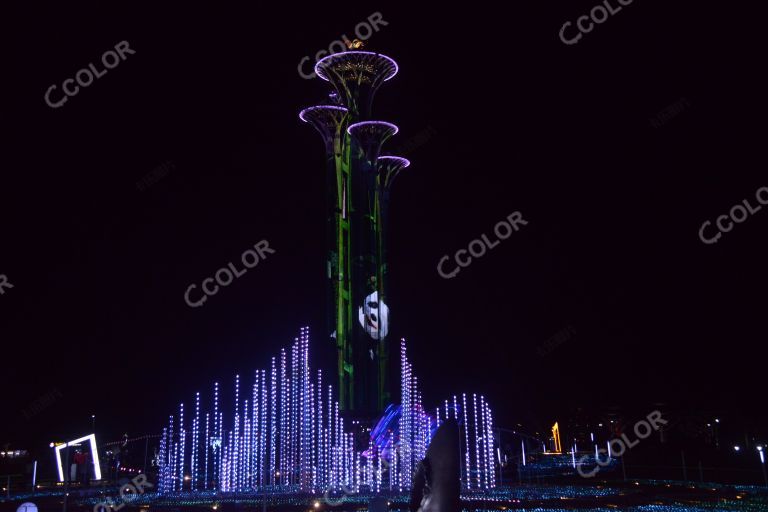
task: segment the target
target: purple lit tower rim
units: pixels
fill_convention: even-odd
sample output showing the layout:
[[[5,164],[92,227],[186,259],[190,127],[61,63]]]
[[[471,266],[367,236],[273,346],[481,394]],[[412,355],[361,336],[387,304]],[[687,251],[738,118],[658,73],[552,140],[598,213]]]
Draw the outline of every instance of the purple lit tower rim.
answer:
[[[319,105],[306,108],[299,113],[299,118],[304,122],[312,125],[321,134],[326,145],[327,152],[331,152],[334,137],[339,124],[348,113],[348,109],[342,106],[328,105]]]
[[[382,163],[390,167],[395,167],[396,165],[399,169],[403,169],[409,167],[411,162],[406,158],[390,155],[383,155],[378,158],[379,163]],[[392,162],[385,162],[390,161]]]
[[[356,136],[353,130],[357,132],[367,127],[372,127],[383,126],[387,128],[393,132],[390,134],[386,133],[386,130],[382,130],[383,136],[393,136],[399,132],[399,128],[395,125],[391,123],[383,121],[362,121],[351,125],[347,128],[347,132],[351,135]]]
[[[381,155],[377,161],[377,169],[386,188],[390,186],[395,177],[399,174],[401,170],[410,166],[410,161],[401,157],[390,155]]]
[[[356,138],[365,151],[366,159],[370,162],[375,162],[378,157],[382,145],[388,138],[398,133],[399,129],[395,124],[382,121],[363,121],[350,125],[347,129],[347,133]]]
[[[316,106],[313,106],[306,108],[299,113],[299,118],[303,121],[309,123],[310,121],[306,118],[308,113],[320,111],[327,111],[331,110],[340,112],[347,113],[348,109],[342,106],[328,105],[320,105]]]
[[[371,52],[356,51],[352,50],[327,56],[319,61],[315,67],[316,75],[332,84],[339,98],[344,98],[345,105],[350,109],[354,119],[363,118],[369,118],[373,97],[381,84],[395,76],[398,71],[398,67],[394,60],[386,56]]]
[[[385,61],[391,69],[390,73],[383,77],[383,81],[391,80],[398,72],[399,68],[396,62],[391,58],[387,56],[373,52],[363,51],[349,51],[333,54],[325,57],[317,62],[314,69],[315,73],[323,80],[330,81],[326,73],[326,68],[336,61],[355,60],[361,60],[366,59],[370,60],[381,59]]]

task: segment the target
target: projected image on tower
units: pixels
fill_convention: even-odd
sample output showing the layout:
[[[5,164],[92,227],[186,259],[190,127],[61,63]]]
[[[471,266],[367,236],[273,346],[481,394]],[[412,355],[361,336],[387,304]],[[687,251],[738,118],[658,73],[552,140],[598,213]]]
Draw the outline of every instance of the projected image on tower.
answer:
[[[369,336],[377,341],[385,339],[389,331],[389,308],[383,301],[379,301],[378,291],[376,291],[366,297],[363,305],[359,309],[359,322]]]

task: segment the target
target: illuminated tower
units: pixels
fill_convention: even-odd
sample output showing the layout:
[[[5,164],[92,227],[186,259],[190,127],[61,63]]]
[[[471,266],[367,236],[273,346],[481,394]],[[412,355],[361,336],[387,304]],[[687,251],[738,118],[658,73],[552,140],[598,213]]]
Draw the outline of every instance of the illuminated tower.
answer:
[[[399,130],[394,124],[370,119],[373,97],[381,84],[395,76],[398,70],[397,64],[390,58],[373,52],[351,50],[326,57],[316,64],[315,73],[332,86],[332,104],[307,108],[300,113],[300,118],[317,129],[325,142],[328,210],[327,215],[328,260],[327,267],[330,336],[338,352],[338,381],[341,411],[359,417],[372,416],[383,411],[391,401],[392,369],[389,350],[391,325],[387,281],[386,245],[388,204],[392,180],[409,162],[402,158],[380,155],[384,143]]]
[[[558,454],[562,453],[562,449],[558,422],[555,422],[552,428],[552,435],[554,447],[553,453],[557,453]]]

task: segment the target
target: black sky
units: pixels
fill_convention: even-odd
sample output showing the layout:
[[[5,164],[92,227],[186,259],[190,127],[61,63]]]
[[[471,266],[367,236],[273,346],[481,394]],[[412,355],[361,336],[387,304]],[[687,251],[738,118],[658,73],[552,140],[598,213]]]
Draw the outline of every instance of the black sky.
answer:
[[[387,22],[368,47],[397,59],[401,72],[381,89],[373,106],[376,117],[400,125],[392,151],[427,129],[433,136],[407,156],[413,163],[397,181],[393,199],[391,283],[396,336],[406,336],[430,405],[462,390],[487,394],[502,425],[522,421],[541,424],[563,417],[575,407],[645,409],[658,402],[701,412],[767,420],[759,396],[765,369],[768,207],[756,213],[712,246],[699,241],[698,228],[766,186],[764,36],[758,15],[741,6],[635,1],[570,47],[557,38],[561,25],[589,11],[597,1],[518,4],[408,5],[378,4],[137,7],[133,5],[49,7],[5,14],[0,184],[0,270],[15,287],[0,296],[3,407],[0,440],[31,447],[88,430],[92,412],[105,435],[156,433],[177,404],[221,381],[261,368],[307,324],[315,334],[312,349],[319,362],[332,360],[323,336],[324,188],[323,148],[316,133],[297,119],[299,109],[324,101],[326,82],[301,79],[296,66],[378,10]],[[264,238],[278,252],[196,310],[184,304],[184,292]],[[530,224],[450,281],[439,277],[436,263],[485,233],[515,210]],[[136,53],[57,109],[48,108],[42,95],[125,39]],[[54,388],[64,396],[29,421],[20,412]],[[538,347],[569,325],[576,334],[548,355],[539,356]],[[142,192],[135,184],[165,161],[174,163],[169,174]],[[689,106],[656,129],[648,120],[683,99]]]

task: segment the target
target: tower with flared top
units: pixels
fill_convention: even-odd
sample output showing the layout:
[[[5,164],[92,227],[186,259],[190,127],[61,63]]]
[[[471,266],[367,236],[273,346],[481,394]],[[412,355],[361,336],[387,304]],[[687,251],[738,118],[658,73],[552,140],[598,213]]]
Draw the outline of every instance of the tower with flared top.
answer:
[[[386,243],[390,192],[394,179],[409,163],[407,159],[382,154],[382,146],[399,130],[393,123],[371,118],[372,101],[379,87],[397,74],[398,66],[391,58],[374,52],[352,50],[328,56],[316,63],[315,73],[332,86],[328,104],[306,108],[298,116],[321,134],[326,149],[328,259],[327,266],[329,335],[338,353],[338,381],[341,410],[355,417],[372,417],[383,411],[392,400],[390,387],[396,369],[391,365],[390,346],[392,342],[392,314],[388,300]]]

